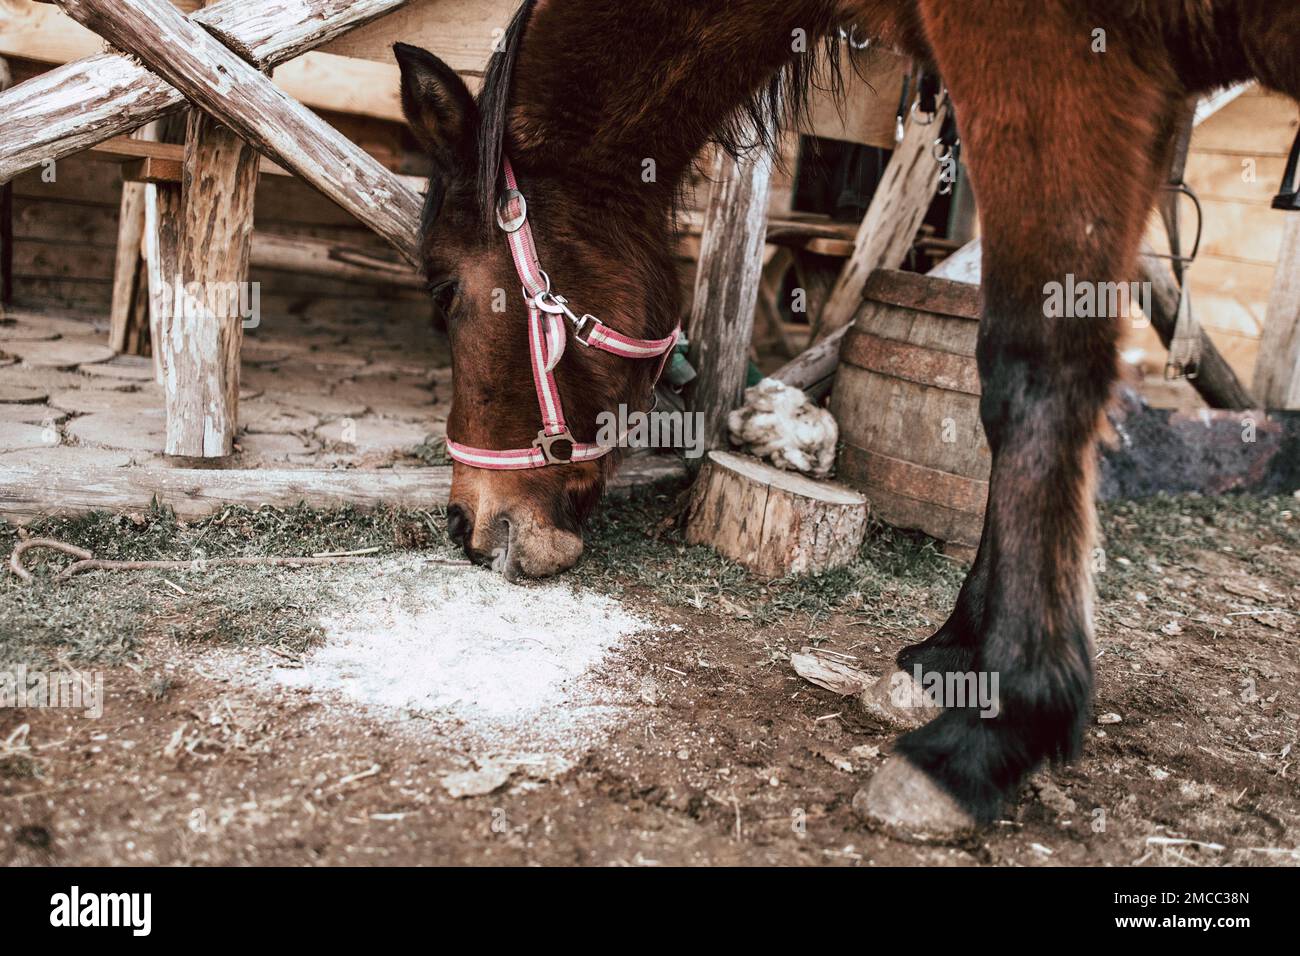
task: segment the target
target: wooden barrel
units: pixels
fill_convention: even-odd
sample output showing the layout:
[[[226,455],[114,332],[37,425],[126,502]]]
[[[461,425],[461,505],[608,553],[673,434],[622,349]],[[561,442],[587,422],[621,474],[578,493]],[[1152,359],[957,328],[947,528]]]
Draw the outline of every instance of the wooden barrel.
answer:
[[[857,320],[843,342],[831,404],[842,438],[837,465],[838,479],[864,492],[876,514],[894,526],[920,530],[953,546],[952,550],[968,557],[979,541],[987,495],[991,458],[979,416],[980,386],[975,356],[981,293],[975,285],[899,271],[879,270],[869,278]]]

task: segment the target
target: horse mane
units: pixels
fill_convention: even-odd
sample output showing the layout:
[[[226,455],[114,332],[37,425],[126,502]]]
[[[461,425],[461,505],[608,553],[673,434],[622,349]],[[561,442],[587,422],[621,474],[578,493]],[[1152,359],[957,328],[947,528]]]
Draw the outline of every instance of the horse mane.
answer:
[[[811,41],[806,55],[795,56],[764,85],[745,100],[712,136],[712,141],[735,158],[756,148],[776,152],[781,131],[787,126],[801,124],[807,118],[814,89],[831,93],[838,108],[844,105],[841,32],[829,21],[819,40]],[[494,214],[515,69],[524,33],[538,0],[525,0],[514,15],[486,68],[478,102],[480,119],[476,191],[483,216],[490,221]],[[861,70],[859,56],[849,56],[854,69]]]
[[[484,77],[478,101],[480,120],[478,147],[477,193],[484,218],[491,220],[494,213],[514,72],[524,31],[536,4],[536,0],[525,0],[514,15],[505,33],[489,61]]]

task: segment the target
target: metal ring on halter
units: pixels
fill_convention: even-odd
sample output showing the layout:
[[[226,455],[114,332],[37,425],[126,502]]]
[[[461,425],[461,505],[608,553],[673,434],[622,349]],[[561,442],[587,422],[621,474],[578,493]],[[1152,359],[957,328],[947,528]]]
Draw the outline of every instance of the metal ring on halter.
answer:
[[[541,451],[544,458],[548,464],[563,464],[571,462],[577,441],[566,427],[561,433],[554,435],[549,435],[544,428],[538,434],[532,445]],[[557,453],[554,446],[558,444],[562,447]]]
[[[502,193],[497,202],[496,215],[498,226],[507,233],[513,233],[519,231],[527,220],[527,201],[521,192],[516,189],[507,189]],[[519,211],[518,215],[507,220],[504,216],[504,211],[511,202],[519,202]]]
[[[551,281],[549,276],[544,269],[538,269],[545,282],[545,288],[540,292],[536,294],[531,293],[526,286],[521,285],[521,293],[526,303],[539,309],[543,308],[537,302],[538,298],[551,293]],[[544,311],[553,311],[548,309],[541,309]]]
[[[912,105],[910,112],[911,119],[921,126],[926,126],[933,125],[937,117],[937,113],[932,113],[920,114],[919,108],[919,97]],[[923,114],[929,118],[922,121],[919,117]]]

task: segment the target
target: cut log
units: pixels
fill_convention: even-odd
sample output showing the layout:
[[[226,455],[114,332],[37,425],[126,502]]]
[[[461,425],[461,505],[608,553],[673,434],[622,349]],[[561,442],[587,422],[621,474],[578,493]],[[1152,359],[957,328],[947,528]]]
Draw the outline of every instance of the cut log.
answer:
[[[911,123],[891,158],[858,232],[854,250],[814,327],[814,344],[852,323],[858,311],[868,278],[879,268],[894,269],[903,263],[938,187],[941,169],[933,154],[934,141],[951,107],[945,97],[932,124]]]
[[[166,0],[58,0],[63,10],[120,48],[134,54],[198,106],[259,149],[299,175],[376,232],[414,264],[419,263],[420,198],[379,163],[310,110],[288,97],[258,70],[225,47],[198,24],[180,15]]]
[[[714,450],[709,455],[693,488],[688,509],[686,536],[689,543],[707,545],[765,577],[772,578],[793,574],[818,573],[850,563],[855,558],[866,535],[868,508],[865,498],[843,487],[777,469],[752,458]]]
[[[181,206],[180,275],[186,292],[183,303],[173,300],[163,322],[160,349],[164,354],[164,389],[167,413],[166,454],[192,457],[222,457],[232,453],[237,423],[242,323],[241,305],[247,303],[249,256],[253,226],[253,200],[257,178],[257,153],[234,133],[197,110],[191,112],[187,133]]]
[[[1274,276],[1256,368],[1254,389],[1267,409],[1300,410],[1300,212],[1286,212],[1282,246]]]
[[[25,82],[0,95],[0,115],[6,119],[0,127],[0,183],[45,160],[62,158],[114,136],[125,134],[183,105],[185,96],[131,57],[115,53],[104,53],[69,63]],[[225,43],[256,52],[255,67],[266,68],[284,62],[355,27],[404,5],[408,0],[269,0],[252,5],[243,0],[225,0],[194,14],[191,20],[201,26],[216,24]]]
[[[699,374],[687,391],[688,408],[703,415],[703,436],[706,449],[727,444],[727,416],[742,400],[748,362],[748,350],[737,345],[751,342],[755,311],[762,274],[768,202],[773,158],[768,150],[757,150],[738,162],[719,149],[713,167],[713,184],[705,217],[689,327],[690,341],[689,359]]]

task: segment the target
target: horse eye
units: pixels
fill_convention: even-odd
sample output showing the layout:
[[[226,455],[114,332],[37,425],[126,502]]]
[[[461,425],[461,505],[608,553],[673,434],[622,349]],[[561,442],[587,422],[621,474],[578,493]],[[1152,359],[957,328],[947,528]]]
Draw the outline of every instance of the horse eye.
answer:
[[[449,279],[430,284],[429,291],[437,308],[445,314],[449,314],[455,303],[459,289],[459,283],[453,279]]]

